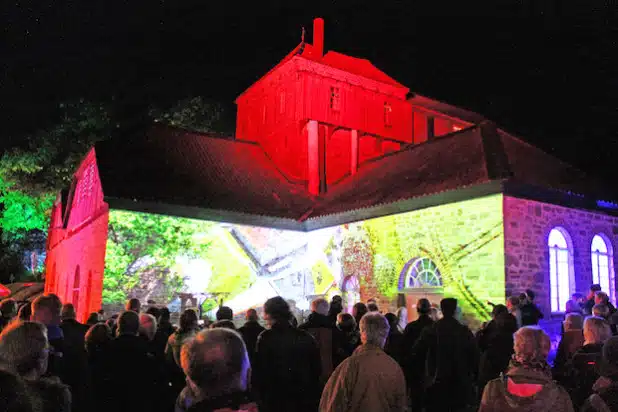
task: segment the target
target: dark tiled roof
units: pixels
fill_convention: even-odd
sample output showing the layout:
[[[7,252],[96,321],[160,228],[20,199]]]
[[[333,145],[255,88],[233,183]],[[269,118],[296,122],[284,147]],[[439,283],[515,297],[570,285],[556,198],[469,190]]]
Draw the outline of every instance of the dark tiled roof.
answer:
[[[418,94],[414,93],[414,95],[407,100],[413,105],[421,107],[428,110],[435,112],[473,124],[478,124],[486,120],[483,116],[477,113],[458,107]]]
[[[490,187],[496,192],[502,191],[501,181],[563,193],[591,194],[608,193],[594,180],[581,171],[497,128],[491,122],[484,123],[408,148],[362,164],[355,176],[349,176],[336,185],[331,186],[326,194],[316,198],[309,195],[305,188],[287,181],[258,145],[230,139],[225,139],[164,127],[156,127],[145,136],[120,142],[110,141],[97,144],[96,154],[105,196],[111,206],[138,210],[301,230],[305,230],[382,215],[427,206],[427,201],[410,204],[411,200],[438,197],[434,204],[457,200],[451,194],[458,193],[469,197],[478,196],[480,192],[473,188]],[[399,208],[400,202],[409,202]]]

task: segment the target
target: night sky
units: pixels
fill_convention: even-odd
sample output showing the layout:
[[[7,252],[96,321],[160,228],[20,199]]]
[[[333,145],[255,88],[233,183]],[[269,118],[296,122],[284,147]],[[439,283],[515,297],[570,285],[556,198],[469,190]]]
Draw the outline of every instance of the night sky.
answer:
[[[294,1],[131,0],[123,1],[11,0],[2,5],[4,40],[1,44],[0,110],[3,144],[14,144],[26,133],[53,122],[58,102],[79,97],[111,102],[124,120],[140,114],[151,104],[165,105],[188,96],[205,96],[233,106],[234,98],[273,66],[300,42],[301,26],[306,26],[310,42],[312,21],[315,16],[325,17],[326,50],[334,50],[367,59],[415,92],[479,112],[511,132],[591,172],[617,178],[613,160],[618,153],[618,27],[614,2],[589,1],[577,6],[541,1]]]

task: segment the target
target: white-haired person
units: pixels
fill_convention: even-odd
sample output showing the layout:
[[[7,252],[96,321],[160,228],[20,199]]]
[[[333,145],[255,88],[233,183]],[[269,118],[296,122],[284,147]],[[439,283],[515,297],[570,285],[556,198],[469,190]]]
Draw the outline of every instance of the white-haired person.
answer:
[[[192,340],[182,347],[181,358],[182,367],[187,377],[187,385],[183,390],[178,398],[176,405],[176,412],[190,411],[195,412],[215,412],[219,411],[234,412],[257,412],[257,405],[250,399],[248,392],[250,373],[250,364],[245,344],[240,334],[233,330],[226,328],[215,328],[202,331]]]
[[[599,369],[601,362],[602,354],[602,350],[605,343],[612,335],[610,327],[605,319],[598,317],[589,317],[585,319],[583,331],[584,339],[584,345],[575,352],[572,358],[568,363],[565,369],[565,373],[560,378],[559,382],[566,388],[570,395],[576,410],[579,410],[586,399],[592,392],[592,388],[594,384],[599,377]]]
[[[551,346],[549,336],[543,331],[535,327],[523,327],[516,332],[514,338],[514,354],[507,372],[501,377],[490,381],[484,388],[479,412],[511,412],[519,411],[526,412],[531,411],[574,412],[573,405],[567,391],[552,380],[551,370],[547,362],[547,357]]]
[[[57,377],[44,378],[48,368],[48,364],[50,347],[47,336],[47,329],[43,324],[36,322],[13,322],[6,327],[0,335],[0,361],[4,367],[23,378],[29,390],[42,404],[42,410],[46,412],[69,412],[71,408],[71,394],[68,387],[61,382]]]
[[[319,411],[322,412],[405,411],[407,407],[406,386],[404,375],[402,370],[395,360],[386,354],[383,350],[387,338],[389,334],[390,326],[386,318],[378,312],[371,312],[361,317],[360,328],[362,345],[348,358],[342,362],[332,374],[322,394]]]
[[[341,333],[332,322],[328,315],[330,306],[328,302],[324,298],[319,298],[312,301],[311,308],[311,313],[308,317],[307,321],[299,326],[299,329],[309,332],[316,340],[320,349],[321,365],[322,376],[321,374],[322,384],[325,384],[333,370],[340,362],[345,357],[342,353],[343,337]]]

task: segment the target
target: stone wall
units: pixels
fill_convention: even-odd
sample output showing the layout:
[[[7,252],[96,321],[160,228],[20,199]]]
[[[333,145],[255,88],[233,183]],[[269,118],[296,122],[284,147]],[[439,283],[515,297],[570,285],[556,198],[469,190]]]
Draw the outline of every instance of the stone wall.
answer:
[[[400,281],[403,265],[412,259],[420,257],[428,257],[436,264],[442,275],[443,281],[442,295],[458,298],[468,322],[473,327],[486,320],[491,309],[486,302],[503,303],[505,299],[504,240],[502,213],[503,202],[500,194],[375,219],[362,223],[368,230],[373,251],[373,273],[364,277],[361,283],[361,299],[365,301],[372,297],[377,297],[382,311],[396,311],[398,293],[414,294],[414,300],[408,299],[408,310],[415,303],[415,299],[423,295],[413,290],[402,290]],[[397,255],[398,250],[402,255],[398,258],[390,258],[397,263],[392,265],[392,278],[378,273],[384,258],[380,254]]]
[[[505,196],[504,201],[505,244],[506,250],[506,293],[517,294],[529,288],[537,293],[536,301],[548,318],[550,311],[549,280],[549,254],[547,243],[550,231],[555,227],[559,226],[565,229],[573,243],[573,276],[574,292],[586,293],[592,281],[591,244],[594,235],[603,234],[615,246],[618,230],[618,219],[600,212],[583,211],[555,205]]]

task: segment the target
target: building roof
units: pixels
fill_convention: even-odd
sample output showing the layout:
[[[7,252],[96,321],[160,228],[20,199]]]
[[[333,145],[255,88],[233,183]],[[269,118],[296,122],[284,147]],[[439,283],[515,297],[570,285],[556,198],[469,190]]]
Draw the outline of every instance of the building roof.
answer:
[[[415,93],[407,100],[412,104],[412,105],[438,114],[453,118],[458,119],[471,124],[478,124],[486,120],[483,116],[477,113],[464,109]]]
[[[398,88],[405,89],[406,93],[409,89],[373,65],[369,60],[350,56],[340,53],[332,51],[328,51],[325,55],[321,56],[316,53],[314,47],[308,43],[302,42],[297,46],[276,65],[263,76],[262,79],[266,77],[289,61],[296,57],[302,58],[353,74]],[[258,80],[242,93],[241,96],[261,82]]]
[[[362,164],[356,174],[329,188],[324,196],[312,197],[303,186],[289,182],[257,144],[158,126],[145,135],[129,140],[100,142],[95,148],[104,194],[111,207],[148,212],[298,230],[308,230],[441,204],[505,190],[505,183],[563,195],[591,195],[594,200],[607,189],[585,173],[496,127],[492,122],[482,123],[402,150]]]

